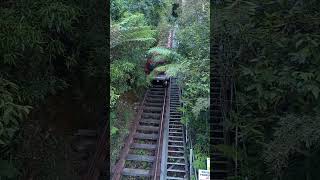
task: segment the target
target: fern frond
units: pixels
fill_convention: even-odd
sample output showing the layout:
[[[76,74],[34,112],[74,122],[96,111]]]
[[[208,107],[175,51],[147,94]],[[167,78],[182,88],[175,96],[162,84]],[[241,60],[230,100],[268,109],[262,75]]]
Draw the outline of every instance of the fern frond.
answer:
[[[148,50],[147,54],[154,55],[153,60],[154,61],[159,61],[164,59],[165,60],[169,63],[177,62],[178,61],[182,59],[182,56],[178,53],[172,50],[166,48],[160,47],[155,47]]]
[[[152,43],[156,41],[155,37],[156,31],[152,30],[150,26],[146,26],[144,20],[143,15],[139,14],[140,15],[135,15],[124,18],[118,23],[113,23],[112,21],[111,28],[111,35],[110,42],[111,48],[114,48],[127,42],[145,43],[144,42]]]

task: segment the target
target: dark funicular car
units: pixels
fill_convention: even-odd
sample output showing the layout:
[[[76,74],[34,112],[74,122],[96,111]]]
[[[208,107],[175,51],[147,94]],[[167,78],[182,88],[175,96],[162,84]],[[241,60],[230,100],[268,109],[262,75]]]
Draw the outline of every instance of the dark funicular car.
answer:
[[[167,86],[170,80],[169,76],[166,75],[165,72],[158,72],[152,81],[153,84],[159,84],[165,86]]]

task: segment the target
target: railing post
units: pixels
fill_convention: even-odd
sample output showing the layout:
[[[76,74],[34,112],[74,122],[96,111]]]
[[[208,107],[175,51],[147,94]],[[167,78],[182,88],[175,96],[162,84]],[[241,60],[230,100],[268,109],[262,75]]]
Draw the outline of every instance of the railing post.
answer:
[[[190,149],[190,165],[189,170],[190,174],[189,172],[190,176],[190,180],[192,176],[192,165],[193,161],[192,163],[193,157],[192,159],[193,155],[193,151],[194,150]]]

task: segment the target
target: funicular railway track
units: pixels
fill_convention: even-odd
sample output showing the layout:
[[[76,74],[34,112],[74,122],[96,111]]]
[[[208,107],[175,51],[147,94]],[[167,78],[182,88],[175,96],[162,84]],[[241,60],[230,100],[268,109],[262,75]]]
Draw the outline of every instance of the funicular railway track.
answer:
[[[112,171],[112,180],[127,179],[134,179],[141,180],[146,179],[151,180],[174,179],[178,180],[183,179],[187,179],[187,162],[185,156],[185,141],[184,128],[181,122],[181,115],[178,109],[181,105],[180,100],[180,89],[177,84],[175,78],[171,78],[169,87],[165,87],[161,85],[153,85],[148,89],[140,106],[132,128],[126,140],[125,145],[120,154],[120,158]],[[174,34],[174,30],[169,30],[166,46],[168,48],[172,48]]]
[[[113,171],[113,175],[112,179],[116,180],[121,179],[158,179],[160,171],[160,166],[162,142],[162,131],[166,101],[166,96],[167,92],[165,87],[157,85],[153,85],[146,93],[143,101],[138,113],[134,127],[130,133],[124,148],[121,153],[120,158],[115,167]]]

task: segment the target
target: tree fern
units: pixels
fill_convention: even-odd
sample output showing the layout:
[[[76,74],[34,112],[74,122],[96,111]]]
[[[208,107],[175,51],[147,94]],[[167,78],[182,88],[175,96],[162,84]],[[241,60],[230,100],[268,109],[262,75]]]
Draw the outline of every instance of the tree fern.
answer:
[[[290,156],[297,153],[307,157],[311,155],[314,149],[319,149],[320,137],[320,125],[319,114],[316,114],[313,116],[289,115],[280,119],[279,123],[279,127],[276,128],[274,135],[274,140],[269,143],[264,153],[264,159],[269,168],[270,171],[276,175],[281,175],[282,170],[288,167],[289,160]]]
[[[31,108],[30,106],[25,106],[20,104],[21,102],[17,101],[22,98],[20,98],[18,92],[18,86],[13,83],[2,78],[0,78],[0,147],[6,145],[8,145],[11,141],[14,135],[18,129],[19,122],[25,118]]]
[[[173,63],[179,61],[180,59],[181,61],[183,57],[178,53],[173,50],[171,50],[166,48],[160,47],[155,47],[150,49],[146,52],[148,53],[146,54],[153,55],[152,60],[155,61],[159,61],[164,60],[169,63]]]
[[[143,42],[147,42],[151,43],[156,41],[155,40],[154,36],[156,31],[152,30],[150,26],[145,25],[144,18],[145,17],[141,14],[134,14],[134,15],[123,18],[119,23],[113,22],[111,22],[111,35],[110,42],[111,48],[115,48],[115,47],[128,42],[134,42],[139,43]]]

